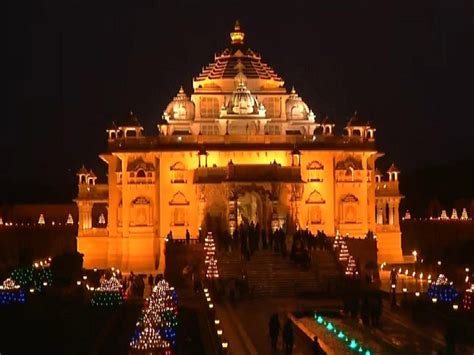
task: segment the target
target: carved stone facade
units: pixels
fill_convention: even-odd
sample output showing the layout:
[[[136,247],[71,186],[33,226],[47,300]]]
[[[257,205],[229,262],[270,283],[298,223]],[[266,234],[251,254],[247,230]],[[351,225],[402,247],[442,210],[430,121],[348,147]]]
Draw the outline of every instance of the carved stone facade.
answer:
[[[244,46],[244,34],[237,26],[231,34],[231,47],[216,55],[215,61],[205,68],[193,81],[194,92],[189,98],[182,88],[157,121],[158,131],[146,137],[137,117],[132,114],[124,121],[108,129],[109,150],[100,156],[108,165],[108,184],[98,185],[85,168],[79,172],[79,193],[76,201],[80,210],[78,250],[85,253],[85,267],[116,267],[130,271],[164,271],[164,237],[171,231],[174,238],[184,238],[187,230],[196,238],[200,228],[212,228],[218,233],[232,232],[242,219],[257,221],[268,230],[286,224],[290,232],[298,228],[307,228],[314,232],[322,230],[331,237],[338,230],[343,234],[362,237],[370,230],[377,234],[380,261],[402,261],[398,208],[401,197],[398,190],[398,170],[393,166],[389,171],[389,181],[383,182],[375,168],[375,160],[382,155],[375,148],[375,129],[355,115],[350,120],[343,136],[336,136],[334,125],[329,119],[319,120],[294,89],[288,93],[281,78],[254,52]],[[107,228],[101,233],[95,231],[89,222],[90,211],[94,203],[106,203],[108,207]]]

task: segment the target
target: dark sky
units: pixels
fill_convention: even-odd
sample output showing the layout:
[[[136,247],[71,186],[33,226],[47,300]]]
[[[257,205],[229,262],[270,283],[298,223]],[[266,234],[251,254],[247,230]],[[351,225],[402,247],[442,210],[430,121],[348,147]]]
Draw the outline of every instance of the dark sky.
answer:
[[[473,80],[474,50],[474,22],[473,1],[392,1],[318,1],[303,5],[297,1],[288,1],[283,6],[270,1],[261,4],[238,1],[113,1],[12,1],[7,10],[7,78],[8,104],[0,147],[3,154],[0,175],[5,190],[14,189],[14,184],[41,185],[56,194],[69,194],[61,189],[74,183],[76,169],[83,163],[104,174],[105,166],[96,155],[106,149],[106,126],[132,109],[140,117],[147,134],[156,134],[155,122],[181,85],[190,93],[193,77],[213,59],[214,53],[228,46],[230,31],[236,18],[240,19],[248,44],[285,79],[287,88],[294,85],[301,96],[318,115],[331,115],[340,131],[354,109],[376,126],[379,148],[387,154],[381,161],[384,168],[394,160],[405,173],[423,166],[472,158],[474,134]]]

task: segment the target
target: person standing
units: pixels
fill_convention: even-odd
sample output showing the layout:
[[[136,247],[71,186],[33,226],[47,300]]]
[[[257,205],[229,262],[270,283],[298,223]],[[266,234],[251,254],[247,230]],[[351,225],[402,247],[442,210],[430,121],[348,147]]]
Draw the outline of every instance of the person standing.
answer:
[[[190,234],[188,229],[186,229],[186,244],[188,244],[189,246],[190,242]]]
[[[284,350],[286,355],[291,355],[293,350],[294,336],[292,323],[290,319],[287,319],[287,320],[283,329],[283,334]]]
[[[280,325],[277,313],[273,313],[271,317],[270,316],[269,327],[269,332],[271,340],[271,345],[272,351],[276,351],[277,347],[277,342],[280,329]]]

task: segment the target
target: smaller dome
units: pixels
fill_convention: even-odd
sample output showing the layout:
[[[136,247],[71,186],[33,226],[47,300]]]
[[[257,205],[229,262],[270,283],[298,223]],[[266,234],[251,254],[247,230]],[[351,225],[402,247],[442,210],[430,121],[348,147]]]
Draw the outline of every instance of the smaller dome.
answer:
[[[349,120],[347,124],[348,127],[370,127],[370,122],[362,119],[360,117],[358,114],[357,109]]]
[[[119,124],[119,128],[122,127],[133,127],[140,128],[142,127],[139,121],[137,116],[131,111],[130,111],[127,117],[121,120]]]
[[[257,100],[255,96],[252,95],[250,91],[246,86],[244,81],[240,81],[238,84],[236,89],[233,93],[231,99],[227,103],[226,108],[227,114],[238,114],[242,115],[249,114],[259,114],[260,105]]]
[[[304,101],[298,95],[293,86],[291,93],[289,97],[286,101],[286,111],[287,119],[292,120],[305,120],[308,118],[310,111],[308,107]]]
[[[165,111],[165,116],[173,120],[194,120],[195,107],[194,103],[188,98],[182,87],[181,87],[177,95],[168,105]]]

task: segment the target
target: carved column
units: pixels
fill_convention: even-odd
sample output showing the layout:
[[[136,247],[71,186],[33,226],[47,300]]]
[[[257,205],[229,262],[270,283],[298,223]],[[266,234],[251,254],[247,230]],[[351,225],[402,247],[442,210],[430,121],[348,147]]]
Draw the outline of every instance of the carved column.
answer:
[[[394,223],[394,204],[393,200],[389,200],[389,225],[393,225]]]
[[[82,235],[86,233],[92,228],[92,211],[93,203],[89,202],[82,201],[78,202],[77,201],[78,209],[78,213],[79,217],[78,224],[79,224],[78,231],[78,235]]]
[[[376,213],[377,213],[376,219],[376,223],[380,225],[384,224],[384,218],[383,205],[382,201],[378,200],[377,199],[376,207],[377,205],[377,209]]]
[[[398,227],[399,227],[399,203],[400,201],[398,199],[394,201],[394,225]]]

